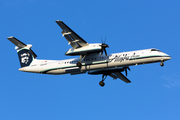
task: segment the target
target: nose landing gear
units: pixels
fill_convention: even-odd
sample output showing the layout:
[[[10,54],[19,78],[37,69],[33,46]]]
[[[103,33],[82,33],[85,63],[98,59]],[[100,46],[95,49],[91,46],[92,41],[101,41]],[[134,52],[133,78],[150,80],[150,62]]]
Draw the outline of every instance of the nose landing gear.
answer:
[[[164,62],[161,62],[160,65],[162,68],[164,66]]]
[[[102,77],[102,79],[99,83],[99,84],[102,88],[105,84],[104,81],[107,77],[108,76],[103,74]]]

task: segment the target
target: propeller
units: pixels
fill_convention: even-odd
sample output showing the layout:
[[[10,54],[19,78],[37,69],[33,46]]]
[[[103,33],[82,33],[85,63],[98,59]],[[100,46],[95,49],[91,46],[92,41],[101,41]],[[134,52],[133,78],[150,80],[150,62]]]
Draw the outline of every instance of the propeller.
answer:
[[[106,38],[105,36],[105,40],[104,43],[101,36],[101,38],[102,44],[100,45],[102,49],[101,55],[102,55],[104,51],[106,56],[107,56],[107,53],[106,48],[108,47],[109,49],[109,47],[106,43],[105,45]]]
[[[131,71],[129,67],[124,67],[124,70],[127,77],[127,68],[130,72]]]

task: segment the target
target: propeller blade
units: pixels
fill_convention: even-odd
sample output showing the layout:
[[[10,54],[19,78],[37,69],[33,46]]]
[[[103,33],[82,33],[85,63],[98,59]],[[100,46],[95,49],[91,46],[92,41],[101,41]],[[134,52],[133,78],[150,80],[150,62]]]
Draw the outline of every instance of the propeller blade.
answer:
[[[106,56],[107,56],[107,52],[105,48],[104,51]]]
[[[105,44],[106,41],[106,36],[104,42]]]
[[[130,72],[131,71],[129,67],[124,67],[124,70],[127,77],[127,68]]]
[[[125,67],[125,73],[127,77],[127,69]]]
[[[132,70],[128,67],[126,68],[130,71]]]
[[[105,36],[105,41],[103,42],[102,36],[101,38],[102,44],[98,46],[101,46],[101,51],[102,49],[101,54],[102,55],[104,51],[106,56],[107,56],[107,53],[106,48],[108,47],[109,49],[109,47],[106,43],[105,45],[106,38]]]
[[[103,50],[101,53],[102,56],[103,52]]]
[[[103,45],[103,40],[101,35],[101,40]]]

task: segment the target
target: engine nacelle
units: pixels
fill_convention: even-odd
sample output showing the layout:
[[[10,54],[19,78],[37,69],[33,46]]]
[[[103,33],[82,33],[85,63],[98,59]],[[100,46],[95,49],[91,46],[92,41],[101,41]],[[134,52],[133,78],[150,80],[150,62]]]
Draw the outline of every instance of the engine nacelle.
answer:
[[[83,55],[87,55],[93,53],[98,53],[102,51],[102,47],[100,45],[102,44],[89,44],[88,46],[80,47],[75,49],[71,48],[64,54],[70,56]]]

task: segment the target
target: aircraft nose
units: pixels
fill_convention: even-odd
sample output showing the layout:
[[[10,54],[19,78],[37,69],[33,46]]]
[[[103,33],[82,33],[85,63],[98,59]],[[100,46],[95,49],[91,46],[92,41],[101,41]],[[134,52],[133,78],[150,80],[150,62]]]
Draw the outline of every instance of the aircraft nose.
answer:
[[[166,60],[170,60],[171,58],[172,57],[166,54],[166,56],[163,56],[162,59],[166,61]]]
[[[166,59],[170,60],[171,58],[172,57],[168,55],[168,58]]]

